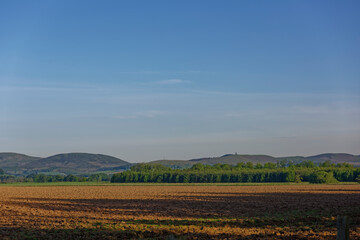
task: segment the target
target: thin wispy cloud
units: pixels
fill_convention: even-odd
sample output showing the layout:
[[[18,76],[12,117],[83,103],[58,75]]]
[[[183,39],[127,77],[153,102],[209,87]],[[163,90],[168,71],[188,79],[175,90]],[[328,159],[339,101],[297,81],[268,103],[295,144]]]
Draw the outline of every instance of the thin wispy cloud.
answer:
[[[155,118],[161,115],[164,115],[165,113],[164,111],[150,110],[146,111],[143,111],[132,114],[126,115],[118,115],[113,118],[126,120],[129,119],[142,119],[146,118],[150,119]]]
[[[34,92],[41,91],[68,91],[72,90],[76,91],[83,90],[94,90],[94,89],[87,87],[82,88],[78,87],[50,87],[32,86],[19,86],[21,87],[15,86],[7,86],[5,87],[1,87],[0,91],[5,91],[3,92],[10,91],[27,91],[25,92],[34,91]]]
[[[140,70],[138,71],[120,71],[116,73],[121,74],[131,74],[148,75],[154,75],[171,74],[195,74],[204,73],[208,73],[208,71],[204,72],[205,71],[195,70],[188,70],[180,71],[182,70],[177,71],[173,71],[155,70]]]
[[[83,84],[61,83],[52,83],[44,82],[38,81],[40,82],[35,82],[31,80],[27,80],[33,83],[27,83],[27,81],[21,81],[17,82],[7,81],[3,79],[0,79],[0,91],[63,91],[76,90],[74,91],[83,90],[101,90],[105,88],[103,86],[95,85]]]
[[[164,80],[156,81],[155,84],[162,85],[169,85],[184,84],[190,84],[193,82],[191,81],[179,79],[167,79],[169,80]]]

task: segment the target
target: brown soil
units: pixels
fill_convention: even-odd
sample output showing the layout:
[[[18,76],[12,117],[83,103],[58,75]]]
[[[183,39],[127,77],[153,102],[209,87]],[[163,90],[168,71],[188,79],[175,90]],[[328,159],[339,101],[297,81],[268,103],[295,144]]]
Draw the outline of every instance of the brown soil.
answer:
[[[136,239],[141,238],[178,239],[336,239],[336,216],[345,214],[351,218],[350,239],[360,239],[360,185],[292,185],[268,186],[150,186],[91,186],[17,187],[13,186],[0,188],[0,239]]]

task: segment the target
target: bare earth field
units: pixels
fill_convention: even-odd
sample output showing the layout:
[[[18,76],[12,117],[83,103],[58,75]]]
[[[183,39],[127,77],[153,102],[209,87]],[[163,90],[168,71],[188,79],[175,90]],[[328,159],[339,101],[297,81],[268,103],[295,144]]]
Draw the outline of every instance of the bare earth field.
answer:
[[[352,218],[350,234],[351,239],[360,239],[360,185],[287,185],[265,186],[163,186],[150,185],[146,186],[68,186],[38,187],[4,186],[0,187],[0,239],[151,239],[155,238],[162,239],[336,239],[336,215],[348,215]]]

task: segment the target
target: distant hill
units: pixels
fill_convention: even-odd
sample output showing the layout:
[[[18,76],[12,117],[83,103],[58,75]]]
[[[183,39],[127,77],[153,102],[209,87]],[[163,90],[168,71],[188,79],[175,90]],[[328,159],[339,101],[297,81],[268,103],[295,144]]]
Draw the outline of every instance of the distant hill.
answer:
[[[174,169],[178,169],[189,168],[196,163],[194,162],[193,162],[185,160],[155,160],[157,161],[152,161],[149,163],[154,164],[160,164]]]
[[[99,154],[79,153],[68,153],[64,154],[60,154],[37,160],[27,163],[25,167],[34,171],[42,171],[61,172],[88,173],[97,171],[113,169],[125,169],[130,168],[131,164],[125,161],[111,156]]]
[[[17,153],[5,152],[1,153],[0,154],[0,168],[4,170],[5,172],[13,174],[21,174],[25,169],[25,165],[30,162],[40,159],[39,157],[35,157]]]
[[[44,158],[29,156],[17,153],[4,152],[0,154],[0,167],[8,173],[18,175],[27,175],[31,173],[64,174],[90,174],[96,172],[106,172],[110,173],[117,172],[122,170],[129,169],[132,164],[118,158],[106,155],[99,154],[79,153],[64,153]],[[197,163],[208,165],[223,164],[228,164],[235,165],[240,162],[246,162],[259,163],[263,164],[269,162],[276,163],[283,160],[290,161],[296,163],[307,160],[313,161],[316,164],[328,161],[335,163],[348,163],[360,168],[360,156],[343,153],[326,153],[307,157],[300,156],[278,157],[274,157],[266,155],[254,155],[232,154],[228,154],[218,157],[210,157],[187,160],[160,160],[149,162],[159,164],[176,169],[188,168]]]
[[[255,164],[259,163],[263,164],[269,162],[276,163],[283,160],[290,161],[296,164],[297,163],[308,160],[312,161],[316,164],[318,164],[329,160],[333,163],[348,163],[358,167],[360,167],[360,156],[342,153],[326,153],[318,155],[306,157],[302,156],[276,157],[265,155],[251,155],[231,154],[227,154],[220,157],[209,157],[196,159],[192,159],[187,161],[181,160],[162,160],[150,162],[151,163],[158,163],[168,167],[177,168],[181,168],[190,167],[194,164],[199,163],[206,165],[225,164],[235,165],[240,162],[251,162]]]
[[[300,162],[308,160],[306,157],[300,156],[291,156],[287,157],[281,157],[275,158],[280,161],[284,160],[295,163],[295,164]]]
[[[204,158],[188,160],[191,162],[200,163],[209,165],[213,165],[218,163],[225,164],[235,165],[240,162],[251,162],[255,163],[277,162],[277,159],[271,156],[265,155],[247,155],[231,154],[227,154],[225,155],[220,157],[208,158]]]
[[[22,154],[16,153],[6,152],[2,152],[4,153],[0,153],[0,165],[2,168],[13,167],[19,167],[23,166],[27,163],[32,161],[40,159],[39,157],[34,157]]]
[[[338,163],[342,163],[346,162],[347,163],[352,164],[355,166],[360,166],[360,155],[354,155],[343,153],[324,153],[326,154],[322,154],[313,156],[306,157],[307,160],[310,160],[317,164],[322,162],[329,161],[330,161],[337,164]]]
[[[99,154],[79,153],[73,153],[59,154],[45,158],[32,157],[16,153],[0,153],[0,168],[4,169],[7,173],[19,175],[26,175],[32,173],[46,173],[79,174],[90,173],[100,171],[117,171],[129,168],[132,164],[120,159],[111,156]]]

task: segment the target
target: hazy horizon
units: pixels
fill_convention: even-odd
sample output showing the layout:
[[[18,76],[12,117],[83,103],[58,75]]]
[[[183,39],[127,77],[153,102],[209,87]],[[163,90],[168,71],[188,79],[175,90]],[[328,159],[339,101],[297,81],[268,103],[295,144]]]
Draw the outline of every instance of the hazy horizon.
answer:
[[[349,154],[355,156],[360,156],[360,154],[356,153],[338,153],[340,152],[334,153],[336,152],[319,153],[311,155],[293,155],[275,156],[268,154],[257,153],[253,154],[249,153],[237,153],[239,152],[231,153],[225,153],[220,155],[214,156],[210,156],[206,155],[202,156],[192,157],[185,159],[171,159],[167,158],[151,159],[143,159],[143,161],[133,161],[126,159],[125,159],[120,156],[111,155],[111,154],[92,152],[66,152],[56,153],[49,155],[33,155],[24,153],[16,152],[0,152],[0,154],[2,153],[6,153],[23,154],[32,157],[36,157],[45,158],[55,156],[61,154],[96,154],[110,156],[115,157],[121,160],[132,163],[143,163],[162,160],[176,161],[180,160],[183,161],[187,161],[195,159],[206,158],[215,158],[224,156],[229,154],[246,155],[264,155],[273,157],[277,158],[286,157],[309,157],[316,156],[324,154]]]
[[[359,1],[278,1],[274,2],[260,1],[135,1],[2,1],[0,8],[0,152],[14,152],[43,157],[59,153],[84,152],[111,155],[130,162],[137,162],[164,159],[187,159],[235,153],[244,154],[264,154],[277,157],[298,155],[309,156],[324,153],[347,153],[358,155],[360,143],[360,30]]]

